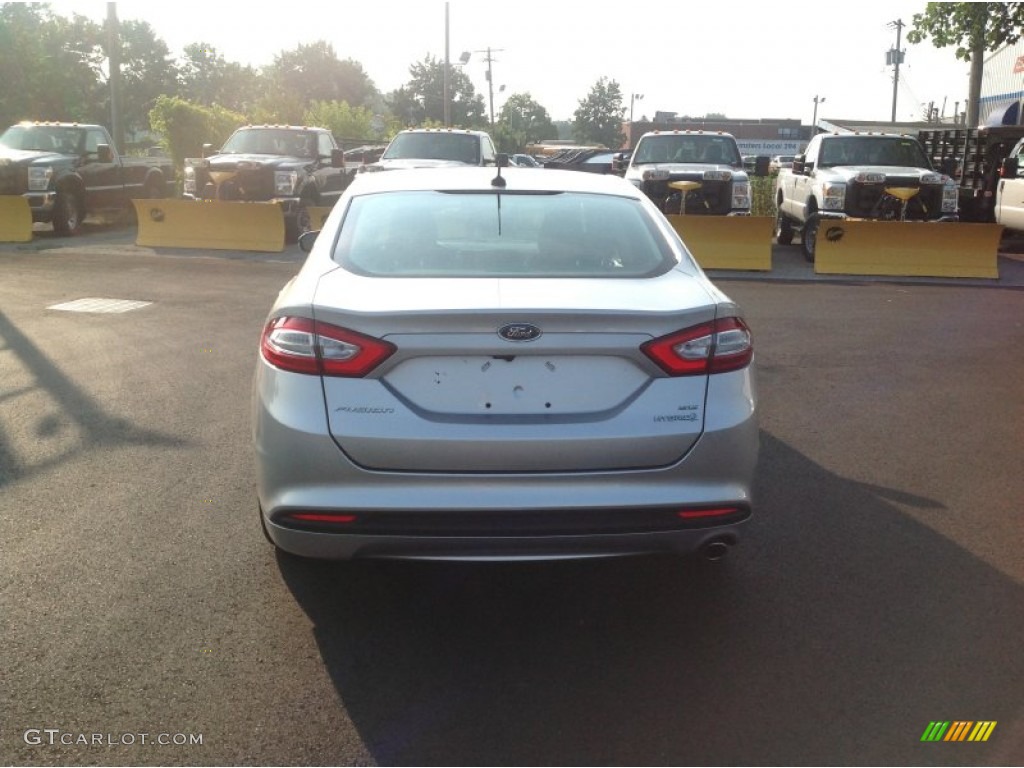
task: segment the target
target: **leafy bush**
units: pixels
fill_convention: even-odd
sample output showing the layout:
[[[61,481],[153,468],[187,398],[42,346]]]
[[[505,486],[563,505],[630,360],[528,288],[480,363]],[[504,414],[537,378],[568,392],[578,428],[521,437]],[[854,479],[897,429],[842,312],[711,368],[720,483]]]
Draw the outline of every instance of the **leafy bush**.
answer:
[[[751,176],[751,215],[775,217],[777,211],[774,199],[774,176],[767,176],[761,177]]]
[[[170,154],[177,169],[181,170],[187,157],[201,156],[203,143],[210,143],[217,147],[221,146],[235,129],[246,123],[245,116],[217,106],[207,107],[178,98],[161,95],[148,115],[152,129],[162,137],[161,144]]]

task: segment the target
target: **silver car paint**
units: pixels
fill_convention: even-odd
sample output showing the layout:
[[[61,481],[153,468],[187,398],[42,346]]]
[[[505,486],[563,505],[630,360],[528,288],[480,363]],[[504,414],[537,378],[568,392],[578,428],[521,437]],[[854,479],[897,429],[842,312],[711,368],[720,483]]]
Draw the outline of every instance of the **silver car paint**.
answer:
[[[397,340],[400,352],[365,379],[324,378],[280,371],[259,358],[254,382],[253,411],[259,498],[269,536],[284,550],[316,557],[546,558],[693,550],[712,538],[735,535],[741,524],[708,525],[654,533],[515,537],[362,535],[303,531],[276,524],[277,515],[288,510],[357,510],[377,513],[444,510],[475,510],[498,516],[548,509],[579,510],[725,504],[750,505],[758,439],[754,366],[708,377],[666,378],[638,349],[640,341],[719,316],[739,314],[737,306],[708,281],[665,221],[658,224],[681,260],[675,271],[651,280],[589,280],[587,290],[572,290],[572,280],[493,279],[433,281],[427,292],[413,280],[375,280],[348,274],[331,260],[332,233],[345,211],[342,199],[298,276],[283,290],[269,316],[300,315],[338,323],[362,332]],[[548,399],[527,394],[523,406],[512,392],[545,386],[538,377],[550,355],[565,355],[570,335],[572,356],[594,357],[612,380],[583,405],[567,405],[553,416],[538,411]],[[493,418],[479,412],[481,379],[453,386],[451,394],[417,395],[416,383],[433,362],[448,364],[447,375],[506,352],[502,347],[515,346],[515,359],[530,358],[516,374],[498,377],[500,435],[493,434]],[[521,170],[531,185],[593,184],[636,199],[660,216],[627,182],[582,174]],[[528,354],[496,333],[507,322],[531,322],[544,330]],[[441,174],[468,173],[463,171],[420,172],[401,183],[432,189]],[[353,183],[347,196],[375,190],[381,183]],[[572,386],[562,383],[547,390],[567,399]],[[494,169],[471,169],[474,174],[494,174]],[[512,184],[516,169],[503,170]],[[387,291],[373,290],[386,281]]]

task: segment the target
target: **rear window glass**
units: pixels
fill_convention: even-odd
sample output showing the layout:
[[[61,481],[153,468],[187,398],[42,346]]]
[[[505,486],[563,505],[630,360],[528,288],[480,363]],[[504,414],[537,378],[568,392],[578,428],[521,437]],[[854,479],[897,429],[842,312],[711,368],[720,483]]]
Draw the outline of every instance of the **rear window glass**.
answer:
[[[480,139],[473,134],[440,133],[428,132],[426,133],[403,133],[396,136],[383,154],[381,159],[428,159],[456,161],[472,165],[480,165]]]
[[[425,191],[408,191],[355,196],[345,216],[334,256],[347,269],[360,274],[376,276],[503,277],[562,276],[571,277],[644,277],[666,272],[676,264],[675,257],[660,231],[638,201],[623,197],[568,193],[460,193]]]

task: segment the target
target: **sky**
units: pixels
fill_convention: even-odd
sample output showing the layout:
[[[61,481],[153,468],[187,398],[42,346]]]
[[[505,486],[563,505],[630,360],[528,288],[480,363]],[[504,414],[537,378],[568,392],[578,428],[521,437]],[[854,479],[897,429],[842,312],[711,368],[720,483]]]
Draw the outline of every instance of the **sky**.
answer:
[[[558,0],[407,0],[258,3],[227,0],[161,2],[117,1],[118,18],[147,21],[176,58],[188,43],[207,42],[228,60],[258,67],[271,64],[278,53],[320,40],[332,44],[339,58],[357,60],[380,91],[388,93],[409,81],[409,66],[430,56],[444,60],[446,44],[453,64],[464,50],[473,54],[464,69],[487,104],[487,48],[491,50],[495,115],[508,95],[527,92],[556,120],[568,120],[601,76],[617,82],[636,120],[660,111],[696,116],[719,112],[730,118],[789,118],[810,124],[818,96],[817,118],[888,121],[892,114],[893,68],[886,65],[886,52],[896,46],[896,20],[904,21],[900,47],[906,51],[898,85],[897,121],[919,120],[928,101],[949,117],[958,102],[962,112],[968,89],[968,65],[956,59],[953,48],[936,49],[930,41],[910,46],[905,39],[915,13],[923,12],[926,2],[873,2],[720,0],[716,2],[633,0],[613,14],[609,4]],[[100,22],[106,15],[108,3],[98,0],[50,2],[60,16],[83,15]]]

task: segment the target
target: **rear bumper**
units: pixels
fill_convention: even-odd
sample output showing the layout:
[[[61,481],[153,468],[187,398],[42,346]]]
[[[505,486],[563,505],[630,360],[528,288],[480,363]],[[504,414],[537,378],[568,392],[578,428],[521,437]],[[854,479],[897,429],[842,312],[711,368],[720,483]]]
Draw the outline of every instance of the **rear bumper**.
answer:
[[[340,451],[327,431],[324,411],[320,408],[278,409],[277,404],[323,402],[319,378],[276,371],[260,361],[253,398],[254,447],[256,451],[258,499],[269,538],[281,549],[302,556],[333,559],[367,558],[466,559],[556,559],[654,553],[691,553],[716,540],[734,543],[752,508],[751,488],[757,461],[759,436],[750,371],[746,370],[713,376],[711,385],[749,393],[749,410],[707,408],[704,432],[685,456],[669,466],[624,471],[488,473],[469,474],[375,471],[356,466]],[[357,524],[298,524],[287,515],[297,512],[355,515]],[[732,506],[737,512],[716,517],[679,518],[676,511]],[[724,392],[709,392],[708,403],[724,400]]]
[[[326,559],[380,558],[491,561],[574,559],[608,557],[643,554],[692,554],[712,543],[736,544],[744,519],[731,524],[667,532],[541,536],[423,536],[336,534],[302,531],[266,522],[266,529],[272,541],[284,551],[307,557]]]

